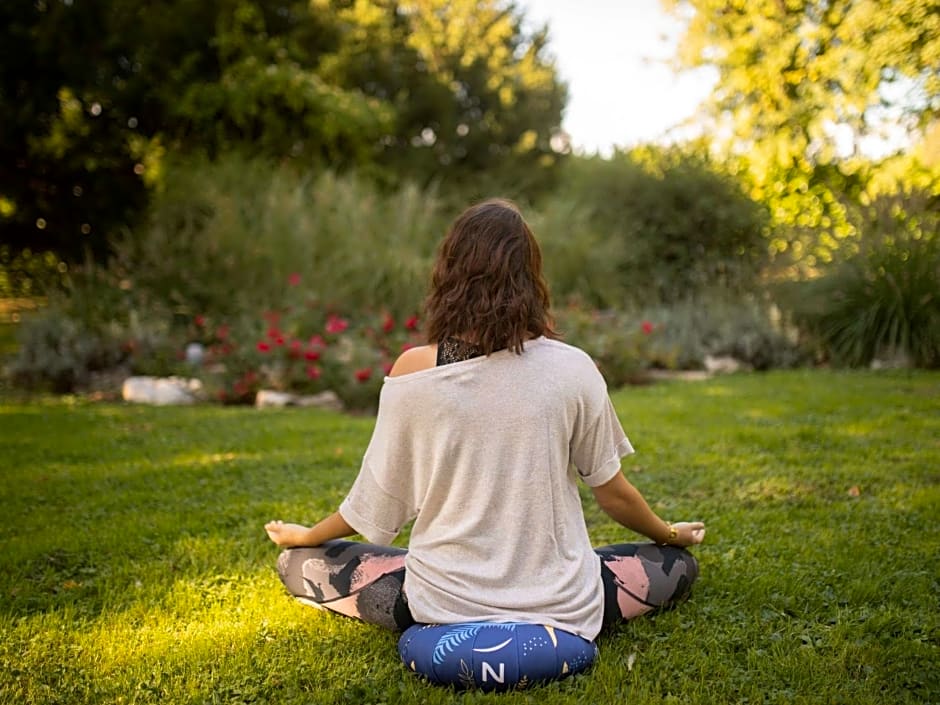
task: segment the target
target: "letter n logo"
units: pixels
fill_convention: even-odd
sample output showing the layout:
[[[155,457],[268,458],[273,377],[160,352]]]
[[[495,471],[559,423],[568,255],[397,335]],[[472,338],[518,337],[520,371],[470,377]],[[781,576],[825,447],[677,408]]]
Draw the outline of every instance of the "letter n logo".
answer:
[[[482,682],[487,682],[489,673],[493,680],[499,683],[504,683],[505,677],[504,671],[505,667],[504,663],[499,663],[499,670],[498,674],[493,669],[490,664],[484,661],[481,665],[481,670]]]

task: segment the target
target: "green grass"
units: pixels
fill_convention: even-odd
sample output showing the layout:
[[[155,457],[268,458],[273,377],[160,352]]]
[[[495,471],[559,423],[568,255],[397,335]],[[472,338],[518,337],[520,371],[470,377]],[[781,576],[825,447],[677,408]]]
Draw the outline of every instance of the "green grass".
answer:
[[[638,454],[625,463],[630,478],[666,518],[707,520],[707,543],[697,550],[703,572],[691,600],[676,610],[626,624],[601,634],[601,658],[589,673],[525,692],[502,695],[456,694],[420,682],[399,664],[393,634],[296,604],[286,595],[273,571],[277,549],[266,540],[261,524],[274,516],[308,522],[335,508],[354,476],[373,421],[310,410],[258,411],[240,408],[149,408],[89,403],[78,399],[0,400],[0,702],[5,703],[490,703],[872,703],[939,703],[940,692],[940,373],[841,373],[800,371],[630,388],[613,397]],[[588,526],[596,543],[632,539],[586,500]]]

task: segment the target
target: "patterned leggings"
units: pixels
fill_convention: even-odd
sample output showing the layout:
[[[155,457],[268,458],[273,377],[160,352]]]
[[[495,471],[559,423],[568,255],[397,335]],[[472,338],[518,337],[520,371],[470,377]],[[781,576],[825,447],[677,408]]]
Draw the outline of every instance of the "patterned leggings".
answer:
[[[294,548],[285,550],[278,559],[278,570],[281,580],[292,595],[303,602],[394,630],[403,630],[414,624],[403,589],[406,549],[341,540],[335,540],[314,548]],[[698,564],[689,551],[676,547],[651,544],[625,543],[594,549],[601,561],[601,571],[604,590],[604,626],[658,609],[668,608],[686,599],[698,574]]]

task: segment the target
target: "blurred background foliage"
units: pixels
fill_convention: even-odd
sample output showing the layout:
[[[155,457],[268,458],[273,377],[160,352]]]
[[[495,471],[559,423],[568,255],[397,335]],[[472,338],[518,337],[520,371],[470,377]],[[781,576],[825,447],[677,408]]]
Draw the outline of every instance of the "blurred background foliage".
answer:
[[[519,7],[499,0],[171,0],[158,6],[122,1],[39,0],[0,6],[0,299],[30,302],[12,372],[25,386],[74,390],[98,370],[185,371],[176,356],[194,337],[194,321],[209,319],[243,335],[244,356],[229,363],[241,379],[259,365],[253,340],[264,312],[288,310],[301,287],[322,314],[348,316],[368,346],[376,315],[400,323],[419,312],[436,244],[455,214],[474,199],[500,194],[518,200],[541,242],[561,327],[597,357],[612,384],[640,380],[651,367],[697,368],[710,356],[732,355],[757,370],[809,362],[868,366],[874,359],[931,367],[940,366],[940,257],[937,242],[940,200],[940,14],[936,0],[765,0],[730,4],[713,0],[664,0],[688,24],[677,66],[716,66],[719,80],[699,123],[703,136],[668,146],[642,145],[607,156],[573,154],[560,122],[568,94],[548,50],[550,27],[532,27]],[[868,157],[872,138],[899,145],[885,157]]]

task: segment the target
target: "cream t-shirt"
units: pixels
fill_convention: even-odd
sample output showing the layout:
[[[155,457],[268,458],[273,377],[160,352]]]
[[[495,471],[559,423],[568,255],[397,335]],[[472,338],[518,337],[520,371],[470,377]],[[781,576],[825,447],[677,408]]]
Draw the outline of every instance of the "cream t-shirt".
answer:
[[[592,640],[600,630],[604,611],[599,557],[593,552],[584,520],[577,483],[579,478],[590,486],[601,486],[620,472],[620,459],[633,451],[610,401],[604,380],[590,357],[578,348],[545,337],[526,342],[522,355],[506,351],[385,379],[375,427],[358,476],[339,511],[348,524],[372,543],[389,544],[409,520],[414,519],[406,562],[405,590],[412,616],[421,623],[450,623],[470,621],[523,621],[558,627]]]

